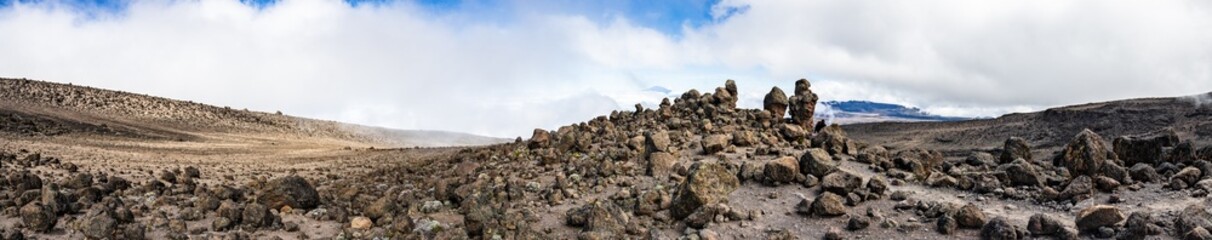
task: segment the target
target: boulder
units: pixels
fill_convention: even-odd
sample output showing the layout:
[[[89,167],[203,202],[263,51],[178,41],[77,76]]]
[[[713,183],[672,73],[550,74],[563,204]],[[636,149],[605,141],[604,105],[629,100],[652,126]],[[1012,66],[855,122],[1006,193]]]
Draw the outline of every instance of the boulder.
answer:
[[[986,214],[978,207],[971,203],[969,203],[958,209],[954,215],[959,227],[973,229],[979,228],[985,225],[987,218]]]
[[[726,199],[730,193],[740,186],[736,174],[731,173],[724,167],[716,163],[706,162],[700,162],[692,165],[687,177],[679,186],[670,208],[671,215],[677,219],[682,219],[692,213],[700,207]]]
[[[943,216],[938,218],[936,222],[936,229],[940,234],[949,235],[953,234],[957,230],[958,226],[957,220],[950,216]]]
[[[1075,223],[1078,229],[1082,231],[1095,231],[1102,227],[1112,227],[1126,219],[1126,217],[1118,207],[1106,205],[1095,205],[1083,209],[1076,214]]]
[[[1004,170],[1010,183],[1015,186],[1040,186],[1044,183],[1044,178],[1037,169],[1037,167],[1026,160],[1020,158],[1007,165]]]
[[[980,234],[980,238],[984,240],[1013,240],[1024,239],[1027,237],[1025,231],[1021,230],[1009,223],[1007,219],[1003,217],[996,217],[985,224],[981,229]]]
[[[661,152],[672,153],[672,142],[667,132],[665,131],[648,131],[644,132],[645,139],[645,153]]]
[[[618,233],[622,234],[629,222],[629,216],[624,212],[622,208],[610,201],[602,200],[596,200],[582,207],[581,212],[585,214],[584,217],[583,231],[601,231]]]
[[[827,217],[834,217],[846,214],[847,209],[845,205],[845,200],[841,195],[835,194],[832,192],[823,192],[816,200],[812,202],[811,211],[815,215]]]
[[[723,151],[729,147],[731,139],[729,138],[730,136],[722,134],[716,134],[705,137],[702,141],[702,146],[705,154],[712,154],[717,153]]]
[[[1090,198],[1094,192],[1095,186],[1091,177],[1083,175],[1071,180],[1064,190],[1061,192],[1058,200],[1066,200],[1070,199],[1076,202]]]
[[[765,95],[763,102],[763,109],[768,112],[777,119],[781,121],[786,114],[787,108],[789,104],[787,95],[778,87],[773,87],[769,93]]]
[[[1010,137],[1004,143],[1004,147],[999,159],[1001,163],[1009,163],[1021,158],[1028,161],[1032,160],[1032,156],[1030,148],[1026,140],[1018,137]]]
[[[44,206],[39,202],[35,201],[28,204],[20,208],[19,213],[22,222],[25,226],[28,229],[35,232],[41,232],[43,233],[48,232],[55,227],[58,217],[51,209]]]
[[[1202,227],[1197,227],[1187,232],[1183,236],[1183,240],[1212,240],[1212,234],[1206,229]]]
[[[112,217],[108,214],[95,214],[85,217],[82,221],[83,227],[82,225],[80,231],[87,239],[115,239],[115,231],[117,230],[118,224],[117,220]]]
[[[1212,228],[1212,212],[1201,204],[1192,204],[1185,208],[1178,214],[1175,226],[1178,232],[1188,232],[1196,228],[1201,227],[1206,229],[1208,228]]]
[[[1064,225],[1058,220],[1042,213],[1037,213],[1030,217],[1027,228],[1030,233],[1034,236],[1053,236],[1062,232]]]
[[[768,161],[763,168],[763,175],[768,183],[773,183],[776,185],[779,183],[787,183],[798,182],[799,179],[802,179],[797,160],[793,157],[789,157],[785,156],[780,158]]]
[[[288,176],[275,179],[267,183],[262,187],[258,202],[267,206],[273,209],[280,209],[284,206],[290,206],[296,209],[311,209],[317,207],[320,203],[320,198],[318,193],[314,187],[306,180],[298,176]]]
[[[820,184],[823,190],[841,195],[846,195],[863,186],[863,179],[857,175],[844,171],[839,170],[831,173],[821,179]]]
[[[229,219],[233,224],[237,224],[242,220],[244,210],[243,207],[239,204],[229,200],[224,200],[216,210],[217,216]]]
[[[794,143],[806,138],[809,135],[808,130],[801,126],[793,124],[781,124],[779,130],[779,134],[780,133],[784,140]]]
[[[1138,163],[1155,164],[1160,162],[1165,159],[1164,148],[1172,147],[1178,144],[1179,140],[1176,133],[1172,130],[1164,130],[1162,131],[1133,136],[1121,136],[1113,140],[1114,151],[1121,161],[1122,159],[1126,165],[1134,165]]]
[[[823,148],[830,154],[848,154],[849,150],[847,147],[848,139],[843,129],[838,124],[833,124],[820,130],[817,134],[812,137],[812,146]]]
[[[1151,165],[1142,163],[1138,163],[1133,165],[1129,170],[1131,178],[1137,181],[1144,182],[1153,182],[1157,181],[1162,180],[1162,176]]]
[[[671,174],[675,164],[677,163],[676,158],[672,154],[664,152],[656,152],[649,155],[648,160],[648,169],[647,173],[651,176],[661,178],[669,176]]]
[[[1158,235],[1164,233],[1165,230],[1160,226],[1156,224],[1152,215],[1148,213],[1138,211],[1131,213],[1124,225],[1126,231],[1124,232],[1126,236],[1130,236],[1130,239],[1143,239],[1149,236]]]
[[[1070,173],[1072,178],[1080,175],[1085,175],[1094,176],[1098,175],[1104,163],[1108,158],[1108,152],[1101,136],[1088,129],[1085,129],[1075,137],[1072,141],[1068,143],[1059,156],[1060,165],[1065,167]]]
[[[548,131],[541,129],[533,129],[532,137],[528,141],[528,148],[533,149],[546,148],[550,146],[551,142],[551,135]]]
[[[821,178],[832,172],[837,171],[838,165],[841,163],[836,162],[830,154],[826,150],[819,148],[810,148],[799,159],[799,170],[806,175],[810,175]]]
[[[249,203],[244,207],[242,215],[242,223],[253,228],[267,227],[273,224],[274,218],[269,208],[264,205],[256,203]]]
[[[1193,185],[1199,180],[1202,173],[1200,169],[1193,167],[1186,167],[1171,177],[1171,181],[1177,180],[1181,181],[1187,185]]]

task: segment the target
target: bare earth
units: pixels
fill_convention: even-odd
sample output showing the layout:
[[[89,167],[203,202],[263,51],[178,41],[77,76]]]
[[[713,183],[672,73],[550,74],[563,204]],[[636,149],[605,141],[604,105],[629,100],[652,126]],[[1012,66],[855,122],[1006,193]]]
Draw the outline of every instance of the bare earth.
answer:
[[[1206,147],[1212,134],[1212,107],[1195,106],[1180,98],[1143,99],[1075,106],[986,120],[946,123],[871,123],[814,129],[757,109],[738,109],[727,87],[708,94],[688,93],[658,109],[619,112],[552,131],[538,130],[530,140],[513,142],[453,133],[418,133],[374,128],[212,106],[127,93],[29,80],[0,79],[0,239],[373,239],[818,239],[824,237],[864,239],[1186,238],[1212,228],[1212,212],[1203,208],[1212,183],[1212,148]],[[1094,155],[1064,156],[1066,150],[1086,147],[1073,139],[1085,128],[1101,136],[1105,164],[1090,174],[1069,167]],[[1077,224],[1080,210],[1111,205],[1119,214],[1085,216],[1110,221],[1085,229]],[[1030,155],[1000,160],[1009,137],[1023,137]],[[1113,151],[1117,136],[1165,136],[1170,129],[1177,140],[1138,141]],[[282,183],[299,176],[316,192],[316,204],[306,204],[308,188]],[[1039,216],[1057,220],[1057,229],[1039,230]],[[822,204],[830,190],[842,196],[835,207]],[[830,169],[819,176],[804,168],[816,164]],[[1145,166],[1155,173],[1155,179],[1136,178]],[[823,151],[829,162],[813,160],[809,151]],[[780,157],[790,157],[794,166],[775,165]],[[275,189],[289,189],[285,205]],[[857,185],[847,185],[843,175],[857,177]],[[961,221],[960,227],[942,227],[946,221]],[[794,167],[787,175],[776,171],[784,167]],[[1082,189],[1081,179],[1095,179]],[[49,215],[54,224],[38,222]],[[813,202],[809,208],[796,207],[803,202]]]

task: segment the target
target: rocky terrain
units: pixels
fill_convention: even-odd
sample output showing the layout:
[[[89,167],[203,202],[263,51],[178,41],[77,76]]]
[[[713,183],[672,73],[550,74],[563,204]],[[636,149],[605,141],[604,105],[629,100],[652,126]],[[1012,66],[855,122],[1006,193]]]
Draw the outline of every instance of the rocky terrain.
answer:
[[[807,80],[799,80],[790,95],[775,87],[765,98],[763,109],[737,109],[737,90],[732,80],[706,94],[692,90],[653,109],[617,112],[553,130],[536,129],[529,139],[482,147],[406,149],[385,148],[369,138],[349,137],[345,131],[254,123],[272,121],[271,114],[234,112],[208,123],[158,125],[132,110],[130,122],[58,117],[71,115],[72,109],[29,110],[33,105],[19,104],[5,122],[0,165],[0,239],[686,239],[1173,239],[1212,239],[1212,212],[1206,198],[1212,187],[1212,149],[1206,142],[1212,108],[1189,104],[1180,109],[1177,99],[1147,99],[1076,106],[992,119],[944,123],[910,123],[827,126],[813,117],[818,98]],[[174,119],[175,109],[150,119]],[[13,88],[5,88],[0,94],[11,99]]]

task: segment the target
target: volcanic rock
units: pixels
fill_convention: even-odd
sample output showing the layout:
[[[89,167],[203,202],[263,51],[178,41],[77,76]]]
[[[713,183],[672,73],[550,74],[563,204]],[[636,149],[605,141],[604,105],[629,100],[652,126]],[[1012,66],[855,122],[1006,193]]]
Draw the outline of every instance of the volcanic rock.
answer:
[[[735,175],[719,164],[706,162],[701,162],[693,165],[689,171],[689,175],[680,185],[672,203],[670,208],[670,212],[673,217],[677,219],[681,219],[686,217],[700,207],[720,201],[727,198],[729,194],[739,186],[739,181]]]
[[[1111,227],[1125,220],[1126,218],[1120,209],[1117,207],[1105,205],[1096,205],[1085,208],[1077,213],[1075,219],[1075,223],[1078,229],[1082,231],[1094,231],[1101,227]]]
[[[832,192],[824,192],[815,200],[813,202],[811,206],[812,213],[819,216],[832,217],[840,216],[846,214],[847,209],[845,205],[845,199],[841,196]]]
[[[823,190],[835,193],[839,195],[846,195],[859,188],[862,187],[863,179],[857,175],[844,171],[839,170],[829,174],[822,178],[820,184]]]
[[[1124,161],[1126,165],[1134,165],[1138,163],[1155,164],[1165,159],[1164,148],[1168,147],[1172,147],[1178,144],[1179,140],[1176,133],[1172,130],[1166,130],[1143,135],[1131,136],[1122,136],[1117,138],[1113,141],[1114,151],[1119,158]]]
[[[275,179],[265,184],[257,201],[273,209],[280,209],[284,206],[290,206],[296,209],[309,209],[317,207],[320,203],[319,195],[315,188],[306,180],[301,177],[295,176],[288,176]]]
[[[810,82],[806,79],[801,79],[796,82],[794,95],[789,99],[791,119],[802,127],[807,128],[812,127],[815,108],[819,97],[810,90]]]
[[[1021,158],[1028,161],[1032,160],[1031,150],[1026,140],[1018,137],[1011,137],[1006,140],[1001,154],[999,159],[1001,163],[1009,163]]]
[[[1030,217],[1027,228],[1030,233],[1034,236],[1052,236],[1061,233],[1064,227],[1064,225],[1058,220],[1042,213],[1037,213]]]
[[[1027,237],[1024,231],[1014,226],[1008,222],[1008,220],[1003,217],[997,217],[987,222],[981,229],[980,234],[981,239],[988,240],[1012,240],[1023,239]]]
[[[833,158],[826,150],[818,148],[810,148],[799,158],[799,169],[802,173],[820,178],[822,178],[828,174],[837,170],[839,163],[833,160]]]
[[[773,184],[797,182],[797,180],[802,179],[797,160],[793,157],[780,157],[780,158],[768,161],[763,168],[763,175],[766,181]]]
[[[778,120],[782,120],[786,113],[787,108],[789,104],[787,95],[778,87],[773,87],[769,93],[765,95],[763,102],[763,109],[768,112]]]
[[[1098,175],[1104,163],[1108,158],[1108,151],[1105,147],[1102,137],[1087,128],[1080,133],[1069,143],[1066,146],[1059,156],[1060,165],[1064,166],[1075,177],[1078,175],[1085,175],[1094,176]]]
[[[26,228],[36,232],[48,232],[53,228],[54,228],[57,222],[57,217],[53,210],[44,206],[39,202],[32,202],[20,208],[20,217]]]

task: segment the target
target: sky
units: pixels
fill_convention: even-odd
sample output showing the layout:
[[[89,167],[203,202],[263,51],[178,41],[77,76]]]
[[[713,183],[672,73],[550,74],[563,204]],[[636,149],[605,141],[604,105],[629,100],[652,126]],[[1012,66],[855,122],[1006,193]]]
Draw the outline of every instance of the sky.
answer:
[[[641,104],[649,106],[693,88],[707,93],[732,78],[738,82],[741,108],[760,108],[763,96],[775,85],[789,92],[797,79],[808,78],[821,100],[866,100],[918,107],[930,113],[953,116],[988,117],[1073,104],[1131,98],[1194,95],[1212,90],[1212,2],[1195,0],[1122,1],[1092,0],[1059,1],[879,0],[592,0],[342,1],[338,0],[60,1],[0,0],[0,77],[18,77],[93,86],[239,108],[400,129],[446,130],[500,137],[528,136],[534,128],[552,129]]]

